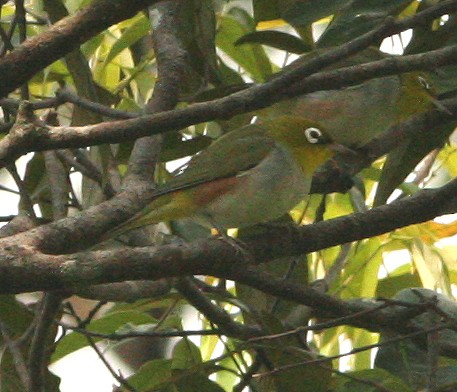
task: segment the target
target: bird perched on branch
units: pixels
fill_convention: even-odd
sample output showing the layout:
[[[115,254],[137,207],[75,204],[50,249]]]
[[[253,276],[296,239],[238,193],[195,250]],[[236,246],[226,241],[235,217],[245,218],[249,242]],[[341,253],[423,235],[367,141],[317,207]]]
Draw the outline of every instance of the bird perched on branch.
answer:
[[[271,119],[277,116],[289,115],[306,118],[320,123],[326,129],[327,133],[335,142],[354,147],[360,147],[378,135],[386,131],[393,125],[417,113],[423,112],[434,105],[439,106],[439,102],[433,97],[433,91],[427,81],[425,74],[417,72],[408,72],[403,74],[385,76],[368,80],[362,83],[338,89],[319,91],[293,97],[256,112],[259,117],[265,119]],[[372,47],[336,63],[324,70],[337,70],[343,67],[356,66],[363,67],[362,64],[396,57],[382,52],[376,48]],[[316,50],[299,58],[283,69],[294,69],[325,50]]]
[[[272,120],[248,125],[228,133],[218,139],[207,148],[193,157],[184,170],[159,188],[149,205],[132,218],[110,232],[104,238],[112,238],[132,229],[164,221],[176,220],[191,217],[206,226],[219,229],[243,227],[273,220],[285,214],[301,201],[309,191],[313,174],[319,166],[331,157],[337,146],[332,144],[324,129],[314,122],[292,116],[282,116]]]

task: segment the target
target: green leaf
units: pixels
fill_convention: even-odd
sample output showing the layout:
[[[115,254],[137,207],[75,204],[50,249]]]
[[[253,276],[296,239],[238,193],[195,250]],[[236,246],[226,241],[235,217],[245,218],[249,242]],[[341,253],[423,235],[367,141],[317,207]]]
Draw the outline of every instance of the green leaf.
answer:
[[[102,33],[97,35],[83,44],[81,46],[81,50],[86,57],[87,58],[88,58],[94,55],[101,45],[104,39],[105,33]]]
[[[441,146],[455,129],[456,123],[454,122],[450,124],[440,125],[429,130],[426,134],[418,135],[414,135],[388,154],[377,189],[374,206],[384,204],[393,191],[397,188],[414,169],[421,160],[433,149]]]
[[[0,295],[0,318],[3,325],[12,340],[19,338],[27,329],[33,321],[33,314],[24,307],[24,305],[17,301],[14,295]]]
[[[170,392],[174,390],[171,384],[172,375],[171,368],[171,360],[157,359],[148,362],[141,366],[141,367],[135,374],[128,378],[128,382],[135,390],[142,391],[155,391],[160,390],[164,392],[170,391]]]
[[[0,351],[1,362],[0,367],[0,383],[2,392],[29,392],[30,390],[25,388],[16,370],[16,362],[9,350],[3,351],[3,347]],[[60,390],[59,386],[60,382],[60,378],[45,368],[43,382],[44,380],[44,386],[41,392],[59,392]],[[27,359],[27,349],[29,346],[24,344],[24,348],[22,349],[23,359]]]
[[[391,298],[399,292],[399,291],[409,287],[417,287],[421,286],[420,278],[417,274],[406,273],[396,276],[390,276],[386,278],[379,280],[377,289],[376,294],[377,297],[386,298]]]
[[[378,282],[378,274],[379,268],[382,264],[382,243],[378,236],[367,240],[361,241],[354,246],[351,252],[347,257],[347,263],[345,266],[341,280],[345,282],[344,287],[341,291],[342,298],[367,297],[372,297],[375,295]],[[337,287],[340,282],[338,282]]]
[[[345,332],[344,334],[351,343],[352,347],[362,347],[378,343],[379,337],[377,333],[373,333],[369,331],[362,329],[348,326],[344,328]],[[361,370],[366,369],[367,365],[371,362],[372,354],[372,350],[364,350],[356,354],[355,353],[351,359],[351,366],[353,370]]]
[[[140,12],[134,19],[132,24],[122,32],[121,36],[116,40],[110,48],[110,50],[104,61],[105,65],[111,61],[122,51],[132,45],[149,32],[150,28],[149,22],[147,18]]]
[[[313,47],[305,44],[305,42],[293,35],[278,31],[270,30],[263,31],[258,31],[246,34],[235,42],[236,46],[248,43],[255,43],[270,46],[275,48],[293,53],[300,54],[313,50]]]
[[[257,22],[273,20],[282,18],[296,28],[307,26],[316,21],[325,17],[333,14],[351,1],[347,0],[310,0],[306,1],[298,0],[254,0],[253,4],[255,21]]]
[[[202,359],[200,349],[193,343],[189,339],[183,338],[176,344],[173,350],[172,359],[172,370],[182,370],[192,368],[197,365],[202,363]]]
[[[226,65],[224,61],[220,58],[218,58],[219,70],[221,77],[221,79],[225,85],[240,85],[244,84],[244,81],[240,74],[231,68]]]
[[[237,361],[237,357],[233,356],[227,356],[218,363],[218,365],[227,370],[221,370],[216,373],[216,380],[218,383],[226,388],[226,390],[232,390],[234,385],[239,381],[237,374],[239,373],[239,369]]]
[[[210,362],[206,368],[202,361],[201,353],[199,347],[186,338],[182,338],[175,346],[173,350],[171,367],[174,380],[174,383],[180,392],[192,392],[197,390],[207,392],[223,392],[222,388],[212,381],[208,379],[208,374],[212,373],[213,367]]]
[[[129,384],[137,390],[151,392],[155,391],[166,392],[192,392],[196,391],[209,392],[222,392],[225,390],[219,386],[208,378],[204,373],[189,373],[182,371],[172,370],[172,364],[173,360],[152,360],[143,365],[134,375],[128,378]]]
[[[248,44],[240,46],[235,45],[236,41],[248,33],[247,29],[234,18],[227,16],[222,16],[219,20],[220,23],[216,37],[217,46],[222,50],[237,63],[246,70],[255,81],[262,82],[266,80],[268,75],[272,74],[272,69],[271,64],[261,45],[257,44]]]
[[[180,392],[196,392],[194,391],[203,392],[224,392],[223,388],[207,378],[204,374],[196,373],[179,377],[176,381],[175,384],[179,391]]]

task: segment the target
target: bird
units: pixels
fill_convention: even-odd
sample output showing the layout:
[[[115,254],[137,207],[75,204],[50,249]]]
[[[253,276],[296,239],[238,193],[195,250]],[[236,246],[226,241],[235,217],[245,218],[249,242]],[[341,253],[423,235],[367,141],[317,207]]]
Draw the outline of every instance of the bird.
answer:
[[[133,229],[161,222],[191,218],[205,227],[218,229],[240,228],[275,220],[291,210],[309,193],[313,175],[319,166],[329,159],[341,146],[334,144],[319,124],[302,117],[284,115],[271,120],[249,124],[225,134],[216,140],[207,148],[193,156],[183,170],[157,189],[148,205],[144,209],[122,224],[107,233],[104,238],[113,238]]]
[[[261,119],[268,119],[284,115],[302,116],[310,120],[318,122],[325,128],[328,135],[336,142],[352,148],[361,147],[375,137],[385,132],[393,125],[414,115],[425,111],[434,106],[440,107],[434,96],[434,90],[427,80],[427,75],[420,72],[409,72],[397,75],[392,75],[371,79],[356,85],[338,89],[318,91],[301,95],[281,101],[269,107],[256,112]],[[359,65],[365,63],[389,58],[394,56],[383,53],[376,48],[371,47],[325,69],[336,70],[342,67]],[[309,59],[327,50],[320,49],[303,56],[287,66],[284,70],[296,68]]]

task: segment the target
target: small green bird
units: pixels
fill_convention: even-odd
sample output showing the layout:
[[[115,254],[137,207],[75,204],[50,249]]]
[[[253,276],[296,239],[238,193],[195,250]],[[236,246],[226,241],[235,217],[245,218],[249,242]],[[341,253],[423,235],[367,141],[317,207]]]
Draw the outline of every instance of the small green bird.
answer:
[[[334,90],[318,91],[279,102],[274,105],[255,113],[262,119],[270,119],[281,115],[301,116],[319,123],[325,128],[327,133],[335,142],[354,147],[359,147],[386,131],[393,125],[414,115],[425,111],[437,104],[437,100],[433,97],[433,92],[422,73],[416,72],[409,72],[398,75],[393,75],[372,79],[356,85]],[[326,69],[335,70],[342,67],[358,65],[368,62],[385,59],[394,56],[383,53],[376,48],[371,47],[337,63]],[[298,59],[285,68],[293,69],[314,56],[326,50],[312,52]]]
[[[250,124],[229,133],[219,138],[206,149],[194,156],[183,171],[159,188],[154,198],[147,207],[126,222],[107,234],[111,238],[130,230],[163,221],[176,220],[191,217],[206,226],[219,229],[226,228],[239,228],[273,220],[288,212],[309,193],[313,174],[318,167],[333,155],[331,141],[317,124],[301,117],[284,116],[258,124]]]

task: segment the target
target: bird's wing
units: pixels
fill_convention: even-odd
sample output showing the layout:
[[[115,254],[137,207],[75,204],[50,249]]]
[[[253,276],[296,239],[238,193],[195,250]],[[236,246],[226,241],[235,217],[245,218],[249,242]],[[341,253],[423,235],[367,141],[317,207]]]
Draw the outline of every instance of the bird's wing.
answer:
[[[207,148],[196,155],[191,159],[187,167],[179,174],[175,177],[171,179],[157,190],[157,194],[163,194],[190,187],[220,178],[234,176],[255,166],[267,156],[270,151],[274,148],[275,142],[273,138],[267,135],[264,129],[261,125],[251,124],[236,130],[232,131],[218,139]]]

